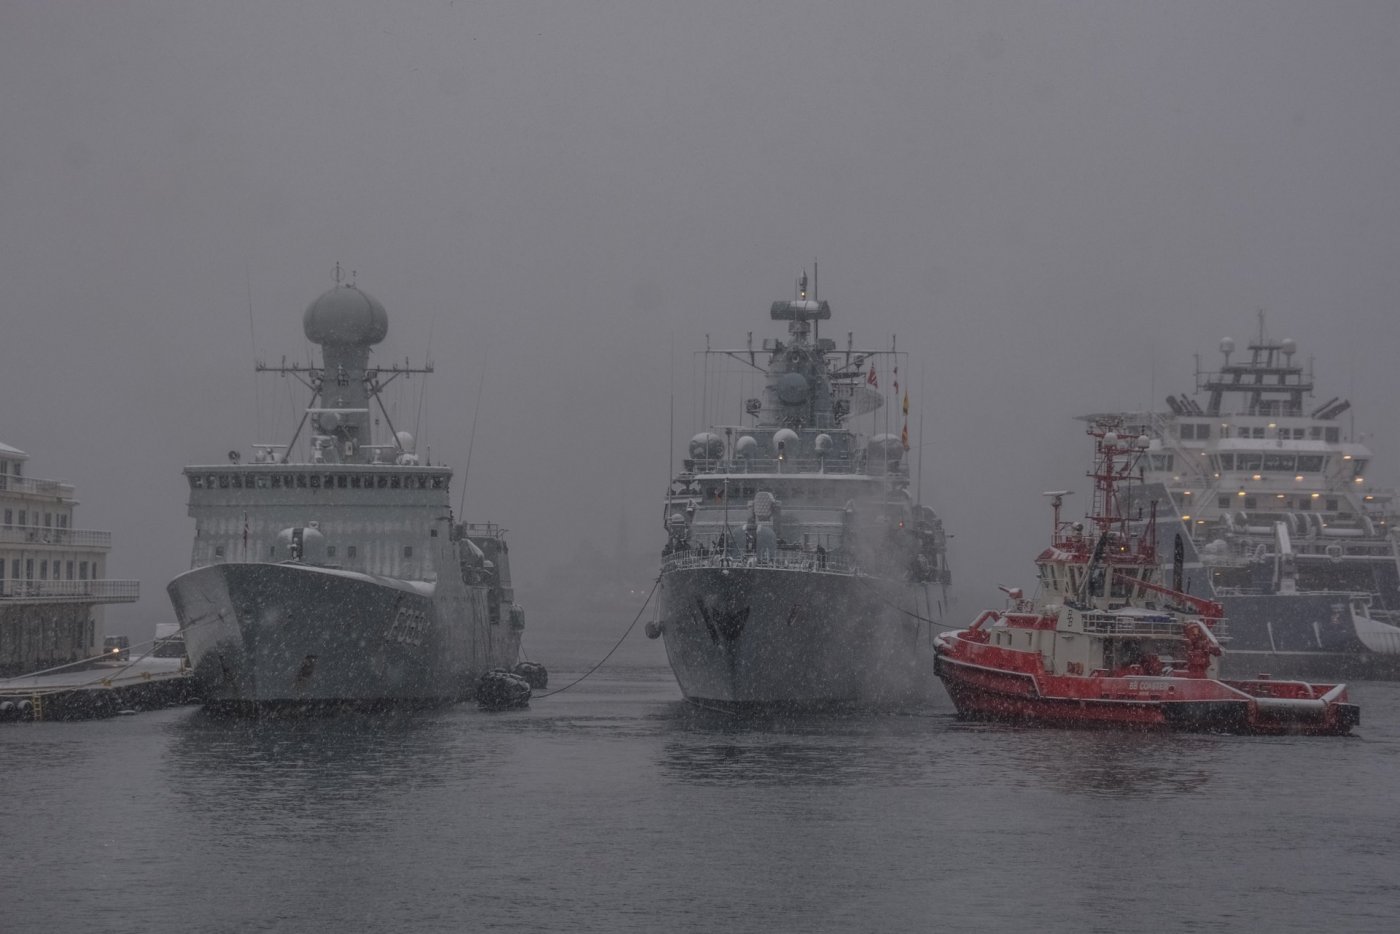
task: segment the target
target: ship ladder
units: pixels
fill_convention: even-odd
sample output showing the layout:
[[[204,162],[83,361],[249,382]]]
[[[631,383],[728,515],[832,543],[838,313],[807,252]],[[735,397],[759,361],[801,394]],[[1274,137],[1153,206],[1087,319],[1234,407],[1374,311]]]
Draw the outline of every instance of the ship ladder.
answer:
[[[33,694],[30,698],[32,706],[32,721],[41,723],[44,719],[44,694]]]

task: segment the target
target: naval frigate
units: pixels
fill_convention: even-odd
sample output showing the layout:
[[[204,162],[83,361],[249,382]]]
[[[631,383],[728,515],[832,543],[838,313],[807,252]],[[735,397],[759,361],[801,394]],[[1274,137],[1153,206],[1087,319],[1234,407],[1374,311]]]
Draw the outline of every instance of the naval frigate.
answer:
[[[255,444],[250,462],[231,449],[224,464],[188,466],[189,512],[196,525],[191,568],[167,585],[189,659],[207,706],[241,714],[296,709],[442,704],[476,696],[484,677],[516,664],[525,614],[514,601],[504,529],[494,524],[456,521],[449,498],[451,468],[420,461],[409,433],[395,430],[381,395],[388,384],[432,372],[432,366],[371,365],[371,348],[387,336],[387,314],[378,300],[337,276],[337,284],[310,304],[303,316],[304,335],[322,350],[322,366],[257,364],[257,370],[302,382],[311,398],[288,444]],[[381,439],[374,430],[381,420],[387,430]]]
[[[762,396],[742,401],[749,424],[713,424],[690,439],[686,457],[666,496],[657,618],[647,625],[648,636],[661,638],[682,693],[692,703],[730,708],[900,702],[923,696],[933,682],[933,621],[941,614],[950,581],[942,521],[910,494],[907,387],[899,397],[898,366],[904,355],[891,350],[857,350],[849,334],[844,351],[819,333],[820,323],[831,318],[830,304],[809,293],[804,272],[793,300],[772,303],[771,320],[787,322],[788,336],[738,350],[705,350],[707,387],[761,385]],[[890,421],[880,369],[902,411]],[[711,362],[740,369],[732,378],[709,378]],[[867,414],[872,429],[884,424],[886,431],[863,433]]]

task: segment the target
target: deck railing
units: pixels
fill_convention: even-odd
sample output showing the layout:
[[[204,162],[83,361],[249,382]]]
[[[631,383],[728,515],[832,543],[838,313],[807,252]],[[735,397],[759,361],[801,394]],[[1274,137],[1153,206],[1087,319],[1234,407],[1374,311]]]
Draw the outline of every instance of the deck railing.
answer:
[[[735,556],[716,552],[703,554],[693,551],[681,551],[663,557],[662,566],[663,573],[675,570],[703,568],[766,568],[796,571],[814,571],[833,574],[858,575],[863,573],[859,568],[834,555],[819,556],[811,552],[787,553],[761,557],[753,554]]]

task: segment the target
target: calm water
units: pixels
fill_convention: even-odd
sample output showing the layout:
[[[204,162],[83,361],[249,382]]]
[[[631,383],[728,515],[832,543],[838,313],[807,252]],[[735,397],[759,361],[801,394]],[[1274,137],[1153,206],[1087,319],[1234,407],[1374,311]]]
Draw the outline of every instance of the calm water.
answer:
[[[740,723],[687,709],[663,662],[606,667],[573,690],[535,701],[528,711],[489,715],[466,705],[426,714],[253,724],[211,719],[192,707],[97,722],[0,726],[0,930],[8,932],[688,931],[1392,931],[1400,908],[1400,784],[1400,684],[1355,684],[1364,725],[1348,739],[1272,739],[1019,730],[961,724],[947,703],[880,716],[850,715]],[[558,669],[551,686],[566,684],[572,673]]]

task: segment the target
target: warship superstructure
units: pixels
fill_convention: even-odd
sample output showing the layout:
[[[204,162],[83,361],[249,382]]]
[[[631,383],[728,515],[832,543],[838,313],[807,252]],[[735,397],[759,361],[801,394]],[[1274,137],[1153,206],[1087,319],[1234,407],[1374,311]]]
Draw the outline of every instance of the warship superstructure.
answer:
[[[1298,363],[1296,342],[1266,338],[1262,313],[1257,336],[1238,357],[1233,339],[1221,340],[1222,364],[1217,372],[1197,370],[1198,399],[1186,394],[1167,396],[1168,411],[1116,414],[1127,430],[1150,438],[1136,495],[1141,510],[1152,500],[1175,521],[1159,522],[1158,554],[1184,571],[1179,587],[1221,603],[1231,624],[1225,667],[1243,673],[1261,671],[1307,677],[1394,677],[1400,674],[1400,533],[1395,526],[1395,492],[1372,482],[1372,451],[1341,418],[1351,402],[1335,397],[1316,402],[1312,371]]]
[[[473,697],[484,674],[515,665],[525,614],[514,602],[504,530],[495,525],[458,522],[451,509],[449,467],[421,462],[410,434],[395,430],[380,394],[393,381],[431,372],[432,366],[371,365],[370,350],[388,334],[384,306],[353,284],[338,282],[308,306],[302,321],[307,339],[321,347],[322,366],[256,366],[259,371],[301,381],[311,399],[289,444],[256,444],[249,463],[234,449],[225,463],[184,468],[196,527],[191,569],[168,584],[187,654],[208,706],[249,714],[276,708],[366,707],[439,704]],[[381,439],[374,430],[381,420],[386,429]]]
[[[807,292],[804,272],[794,300],[772,303],[771,320],[787,322],[788,336],[738,351],[706,350],[705,361],[737,361],[762,382],[762,396],[743,401],[749,425],[713,425],[691,438],[682,471],[671,482],[662,514],[667,537],[662,556],[658,618],[648,625],[648,635],[661,637],[683,695],[696,704],[729,707],[893,702],[919,696],[932,681],[932,620],[941,612],[950,580],[942,521],[910,494],[907,387],[903,398],[902,431],[861,434],[856,421],[878,425],[885,396],[879,388],[880,366],[898,398],[896,352],[856,350],[849,334],[843,351],[818,331],[831,314],[830,305]]]

